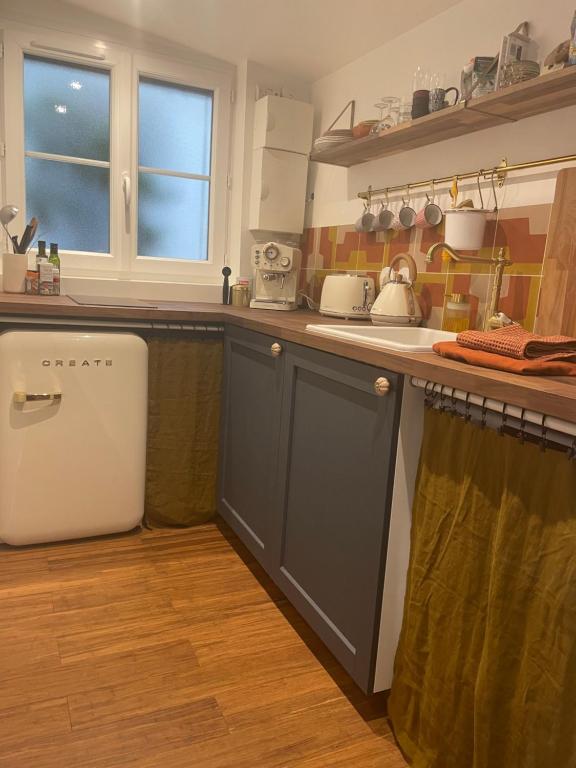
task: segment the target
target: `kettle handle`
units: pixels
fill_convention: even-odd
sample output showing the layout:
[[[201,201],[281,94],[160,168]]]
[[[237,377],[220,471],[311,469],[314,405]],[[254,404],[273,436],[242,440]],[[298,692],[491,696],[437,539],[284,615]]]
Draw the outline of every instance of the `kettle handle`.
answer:
[[[409,278],[411,283],[414,284],[417,278],[417,267],[415,261],[412,256],[408,253],[400,253],[395,256],[390,263],[389,267],[392,269],[395,267],[398,262],[403,261],[408,265],[409,271]]]

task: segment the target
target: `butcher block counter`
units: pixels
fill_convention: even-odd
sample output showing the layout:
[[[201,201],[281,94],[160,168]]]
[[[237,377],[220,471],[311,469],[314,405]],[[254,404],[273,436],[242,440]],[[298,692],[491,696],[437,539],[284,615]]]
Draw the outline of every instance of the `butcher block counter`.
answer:
[[[308,311],[287,312],[259,310],[207,303],[150,301],[155,307],[86,306],[78,304],[67,296],[51,297],[39,297],[0,293],[0,321],[4,327],[35,321],[39,324],[49,324],[54,318],[76,321],[79,327],[85,322],[103,320],[108,327],[112,321],[153,324],[157,328],[178,331],[180,324],[198,323],[235,325],[299,344],[404,374],[466,391],[576,423],[576,377],[528,377],[476,367],[441,358],[433,353],[427,354],[375,349],[365,344],[324,337],[307,331],[305,326],[310,323],[345,323],[333,318],[324,318],[316,313]]]

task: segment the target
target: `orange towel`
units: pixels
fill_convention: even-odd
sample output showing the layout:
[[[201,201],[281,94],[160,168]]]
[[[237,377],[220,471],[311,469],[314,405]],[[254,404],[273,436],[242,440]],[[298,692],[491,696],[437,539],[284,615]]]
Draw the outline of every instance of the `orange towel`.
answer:
[[[555,359],[541,358],[533,360],[523,359],[518,359],[507,356],[464,347],[457,342],[439,342],[433,345],[433,351],[443,357],[477,366],[489,368],[524,375],[561,376],[576,376],[576,353],[572,355],[574,362],[570,362],[565,359]]]
[[[474,349],[518,359],[560,360],[564,359],[576,362],[576,339],[566,336],[557,335],[553,336],[543,336],[531,333],[518,324],[514,324],[487,332],[470,330],[458,334],[457,339],[458,344],[469,349]]]

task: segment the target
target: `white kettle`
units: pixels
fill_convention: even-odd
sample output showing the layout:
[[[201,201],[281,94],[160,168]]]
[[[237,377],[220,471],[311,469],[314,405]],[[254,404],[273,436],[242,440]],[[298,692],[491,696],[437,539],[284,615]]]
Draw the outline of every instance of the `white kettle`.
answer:
[[[417,268],[414,260],[410,254],[405,253],[395,256],[389,266],[382,271],[380,277],[380,286],[381,290],[372,307],[370,315],[374,325],[420,325],[422,318],[421,309],[413,288],[417,275]],[[402,260],[408,265],[408,277],[393,268]]]

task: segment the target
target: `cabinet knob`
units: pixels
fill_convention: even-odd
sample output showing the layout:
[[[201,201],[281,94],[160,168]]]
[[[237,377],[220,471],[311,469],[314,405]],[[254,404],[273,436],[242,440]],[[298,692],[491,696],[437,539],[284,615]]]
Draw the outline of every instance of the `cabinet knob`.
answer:
[[[274,357],[279,357],[282,353],[283,349],[282,347],[278,342],[274,342],[271,346],[271,352]]]
[[[375,380],[374,385],[374,390],[377,396],[383,396],[387,394],[390,390],[390,383],[388,379],[384,377],[380,377]]]

